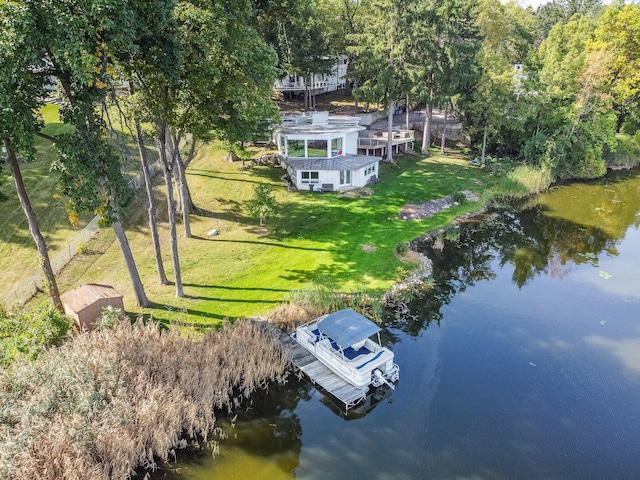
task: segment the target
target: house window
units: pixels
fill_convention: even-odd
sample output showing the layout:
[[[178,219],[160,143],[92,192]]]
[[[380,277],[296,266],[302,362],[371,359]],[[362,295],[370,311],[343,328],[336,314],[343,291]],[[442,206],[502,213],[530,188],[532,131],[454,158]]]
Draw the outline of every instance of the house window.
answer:
[[[327,157],[327,140],[308,140],[308,150],[307,157]]]
[[[315,183],[319,183],[319,172],[317,171],[302,171],[301,173],[302,183],[304,184]]]
[[[351,183],[351,171],[349,170],[341,170],[340,173],[340,185],[350,185]]]
[[[373,164],[369,166],[364,170],[364,175],[370,175],[374,173],[375,173],[376,169],[375,168],[375,164]]]
[[[340,138],[335,138],[331,140],[331,155],[332,157],[341,156],[343,155],[343,146],[342,137],[338,137]]]
[[[291,158],[301,157],[305,157],[305,147],[304,140],[294,140],[288,139],[287,141],[288,147],[287,152],[287,156]]]

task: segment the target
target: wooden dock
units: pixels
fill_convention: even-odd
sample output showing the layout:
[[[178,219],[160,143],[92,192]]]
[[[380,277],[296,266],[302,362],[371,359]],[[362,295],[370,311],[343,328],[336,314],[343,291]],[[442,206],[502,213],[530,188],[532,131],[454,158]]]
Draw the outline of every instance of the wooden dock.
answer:
[[[366,399],[367,389],[359,389],[344,380],[333,372],[285,332],[278,329],[278,337],[283,351],[288,357],[295,367],[304,373],[310,379],[313,384],[321,387],[321,388],[344,404],[346,410],[358,404]]]

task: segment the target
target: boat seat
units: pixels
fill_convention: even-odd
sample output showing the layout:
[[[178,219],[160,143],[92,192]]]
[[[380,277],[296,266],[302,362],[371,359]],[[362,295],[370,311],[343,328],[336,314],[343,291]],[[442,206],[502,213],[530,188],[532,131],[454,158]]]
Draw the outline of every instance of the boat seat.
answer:
[[[381,350],[372,358],[368,360],[362,364],[356,367],[357,369],[361,369],[367,365],[381,356],[383,352],[383,350]]]
[[[371,353],[371,351],[365,347],[358,349],[357,350],[351,347],[347,347],[347,348],[343,350],[345,357],[350,360],[353,360],[360,356],[365,355],[367,355]]]

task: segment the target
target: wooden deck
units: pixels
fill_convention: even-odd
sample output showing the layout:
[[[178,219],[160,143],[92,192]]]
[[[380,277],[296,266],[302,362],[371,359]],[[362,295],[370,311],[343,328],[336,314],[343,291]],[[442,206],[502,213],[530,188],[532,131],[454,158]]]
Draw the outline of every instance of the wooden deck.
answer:
[[[288,356],[292,363],[310,379],[313,384],[317,385],[343,403],[346,410],[356,405],[366,399],[367,389],[362,390],[357,388],[344,380],[334,373],[307,350],[298,343],[285,332],[278,330],[278,335],[283,352]]]
[[[375,137],[362,137],[358,138],[358,144],[357,148],[359,153],[374,156],[382,156],[386,155],[387,145],[387,136],[384,131],[383,134]],[[414,133],[413,131],[407,131],[403,130],[403,133],[392,138],[392,152],[399,153],[402,151],[406,153],[413,149],[413,144],[415,140]]]

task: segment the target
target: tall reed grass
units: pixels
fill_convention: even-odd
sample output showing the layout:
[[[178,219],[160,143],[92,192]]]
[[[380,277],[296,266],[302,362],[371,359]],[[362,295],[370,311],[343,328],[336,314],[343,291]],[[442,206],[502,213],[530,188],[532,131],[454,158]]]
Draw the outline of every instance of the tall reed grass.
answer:
[[[294,290],[290,293],[288,301],[267,313],[269,320],[283,330],[294,331],[296,326],[325,314],[348,308],[352,309],[377,321],[381,321],[383,313],[383,304],[380,295],[376,295],[364,287],[360,287],[346,292],[339,289],[337,284],[328,277],[320,277],[309,289]]]
[[[129,478],[135,468],[155,469],[157,459],[168,460],[174,450],[192,441],[205,440],[214,429],[216,411],[230,411],[237,407],[257,389],[267,387],[271,381],[285,382],[287,361],[280,352],[275,336],[257,322],[241,321],[201,337],[188,337],[173,331],[160,331],[155,323],[119,322],[111,328],[82,334],[60,347],[45,352],[34,362],[17,362],[9,369],[0,371],[0,478],[9,480],[38,479],[83,479],[100,480]]]
[[[526,165],[520,165],[508,174],[508,179],[519,188],[508,189],[509,194],[516,197],[535,195],[548,190],[553,181],[551,173],[545,169]]]

